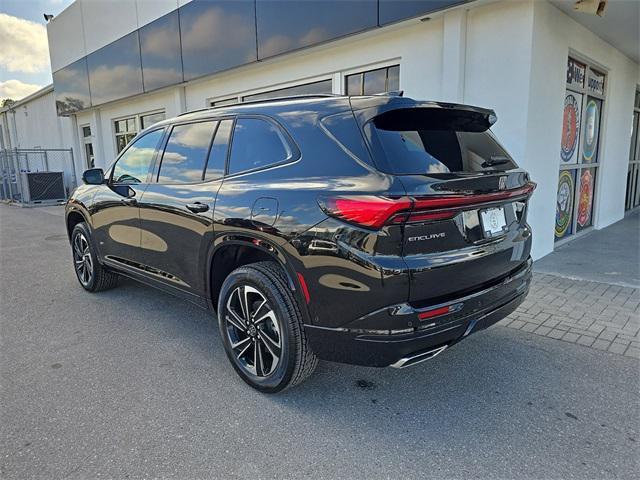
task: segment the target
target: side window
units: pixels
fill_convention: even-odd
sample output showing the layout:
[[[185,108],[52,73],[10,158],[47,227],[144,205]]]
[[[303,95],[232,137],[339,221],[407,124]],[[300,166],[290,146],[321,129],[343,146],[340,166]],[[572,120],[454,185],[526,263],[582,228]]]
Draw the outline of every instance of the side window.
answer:
[[[149,169],[157,147],[163,134],[163,129],[159,129],[148,133],[134,141],[118,160],[113,168],[112,182],[120,184],[132,184],[145,183]]]
[[[202,181],[209,148],[217,121],[208,121],[174,126],[168,139],[162,158],[157,182],[164,183],[190,183]]]
[[[209,155],[205,176],[205,180],[210,180],[224,176],[225,164],[227,156],[228,146],[233,120],[221,120],[216,131]]]
[[[265,120],[253,118],[239,118],[236,123],[233,138],[229,166],[229,174],[260,168],[279,163],[284,161],[291,157],[291,152],[283,137],[279,128],[272,123]]]

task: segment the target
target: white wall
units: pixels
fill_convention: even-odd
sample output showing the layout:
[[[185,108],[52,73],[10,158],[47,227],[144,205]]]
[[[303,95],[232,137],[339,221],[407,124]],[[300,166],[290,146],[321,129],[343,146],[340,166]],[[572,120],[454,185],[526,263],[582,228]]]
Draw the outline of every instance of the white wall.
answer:
[[[533,256],[537,259],[554,250],[554,236],[555,208],[565,86],[566,64],[570,49],[603,66],[608,72],[603,123],[601,131],[600,170],[596,186],[595,228],[603,228],[624,216],[624,198],[634,92],[640,76],[637,64],[549,3],[541,1],[515,1],[495,3],[471,9],[467,17],[467,45],[463,102],[493,108],[499,117],[493,130],[521,166],[529,171],[538,188],[531,200],[528,219],[534,231]]]
[[[605,102],[601,130],[599,159],[600,165],[595,191],[594,227],[600,229],[624,217],[624,201],[634,95],[640,76],[639,66],[630,59],[552,5],[546,2],[533,2],[532,7],[534,12],[531,71],[528,106],[526,143],[523,165],[531,171],[539,186],[531,206],[536,225],[536,254],[539,258],[553,250],[554,236],[553,229],[548,226],[554,224],[557,178],[560,164],[559,147],[561,140],[566,64],[570,52],[575,52],[607,69],[607,81]]]
[[[12,147],[17,148],[70,148],[72,144],[72,122],[70,118],[57,116],[55,106],[54,92],[50,92],[40,97],[34,99],[23,105],[15,107],[15,117],[17,138],[12,138]]]
[[[498,117],[498,121],[493,130],[518,162],[523,158],[525,149],[527,107],[527,92],[529,84],[532,18],[532,7],[528,2],[503,2],[469,10],[467,22],[467,45],[464,92],[464,102],[470,104],[494,109]]]

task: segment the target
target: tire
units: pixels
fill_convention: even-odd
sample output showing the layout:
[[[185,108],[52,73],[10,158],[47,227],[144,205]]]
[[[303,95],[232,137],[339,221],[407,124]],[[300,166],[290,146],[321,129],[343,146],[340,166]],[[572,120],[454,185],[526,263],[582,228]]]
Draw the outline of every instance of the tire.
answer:
[[[312,374],[318,363],[317,358],[309,347],[305,334],[300,309],[288,285],[284,272],[274,262],[261,262],[237,268],[225,279],[220,292],[217,311],[219,328],[227,357],[238,374],[248,385],[264,393],[275,393],[299,384]],[[244,305],[241,301],[244,293]]]
[[[77,279],[82,287],[89,292],[97,292],[110,289],[117,285],[118,275],[113,272],[109,271],[102,266],[98,260],[94,244],[92,240],[90,231],[86,223],[80,222],[73,229],[71,235],[71,244],[73,264]]]

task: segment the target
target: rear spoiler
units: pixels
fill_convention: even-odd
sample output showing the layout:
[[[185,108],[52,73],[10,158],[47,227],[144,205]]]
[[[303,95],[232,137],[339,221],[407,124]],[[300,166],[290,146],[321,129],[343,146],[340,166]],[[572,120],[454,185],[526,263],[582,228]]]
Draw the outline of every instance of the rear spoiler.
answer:
[[[418,101],[408,98],[388,96],[390,97],[351,97],[350,100],[353,112],[361,127],[371,120],[375,121],[376,127],[387,130],[408,130],[415,129],[417,125],[425,129],[436,130],[451,130],[473,132],[485,132],[498,120],[494,110],[466,105],[449,103]]]

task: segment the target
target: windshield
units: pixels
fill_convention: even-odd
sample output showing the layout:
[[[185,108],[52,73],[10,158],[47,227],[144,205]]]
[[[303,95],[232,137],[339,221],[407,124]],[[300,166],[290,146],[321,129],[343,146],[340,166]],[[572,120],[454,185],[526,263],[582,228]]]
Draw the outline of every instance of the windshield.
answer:
[[[468,112],[460,110],[436,110],[424,109],[420,111],[400,109],[383,114],[366,123],[364,127],[365,135],[370,143],[377,168],[387,173],[396,174],[431,174],[465,172],[500,171],[517,168],[516,164],[491,133]]]

